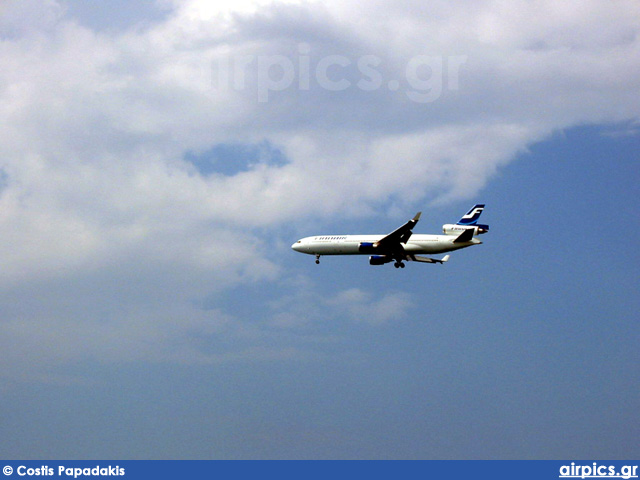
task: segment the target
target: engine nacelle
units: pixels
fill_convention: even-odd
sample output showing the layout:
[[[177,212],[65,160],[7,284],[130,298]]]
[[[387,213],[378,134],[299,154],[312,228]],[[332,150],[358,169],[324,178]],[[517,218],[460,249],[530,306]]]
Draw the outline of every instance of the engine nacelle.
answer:
[[[465,226],[454,224],[444,224],[443,227],[443,233],[447,235],[459,235],[465,231],[470,229],[474,231],[473,235],[475,236],[481,234],[488,232],[490,226],[486,225]]]
[[[373,255],[369,257],[369,261],[370,265],[382,265],[390,262],[393,260],[391,257],[383,255]]]
[[[376,250],[376,244],[372,242],[361,242],[359,245],[358,249],[360,253],[374,253]]]

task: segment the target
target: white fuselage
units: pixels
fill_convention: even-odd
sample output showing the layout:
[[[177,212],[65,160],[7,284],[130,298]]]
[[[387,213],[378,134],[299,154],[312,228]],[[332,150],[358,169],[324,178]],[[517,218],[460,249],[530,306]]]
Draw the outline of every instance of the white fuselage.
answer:
[[[386,235],[321,235],[303,238],[292,245],[292,249],[299,252],[316,255],[371,255],[372,251],[361,251],[360,244],[374,244]],[[438,254],[453,251],[473,245],[482,244],[480,240],[473,238],[467,242],[453,243],[457,236],[453,235],[412,234],[406,244],[401,244],[405,253],[412,254]],[[381,250],[381,254],[388,253]]]

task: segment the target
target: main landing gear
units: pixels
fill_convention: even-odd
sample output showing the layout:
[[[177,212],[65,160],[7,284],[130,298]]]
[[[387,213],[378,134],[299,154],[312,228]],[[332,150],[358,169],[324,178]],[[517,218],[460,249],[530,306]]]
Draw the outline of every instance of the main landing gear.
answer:
[[[320,263],[320,255],[318,254],[315,255],[316,258],[315,263],[318,264]]]
[[[396,261],[394,264],[395,268],[405,268],[405,264],[401,261]]]

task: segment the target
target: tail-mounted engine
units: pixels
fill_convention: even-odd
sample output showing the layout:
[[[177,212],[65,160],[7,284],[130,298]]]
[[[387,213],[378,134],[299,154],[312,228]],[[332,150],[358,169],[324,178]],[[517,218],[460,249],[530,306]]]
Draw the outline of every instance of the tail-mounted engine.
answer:
[[[489,231],[489,226],[487,225],[463,226],[455,224],[444,224],[443,227],[443,233],[447,235],[459,235],[466,230],[474,230],[473,236],[485,233]]]

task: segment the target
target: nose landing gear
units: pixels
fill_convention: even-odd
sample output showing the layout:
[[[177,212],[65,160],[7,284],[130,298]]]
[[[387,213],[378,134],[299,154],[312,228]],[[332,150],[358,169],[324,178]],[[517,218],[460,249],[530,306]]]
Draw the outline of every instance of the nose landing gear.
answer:
[[[318,254],[315,255],[316,258],[315,263],[318,264],[320,263],[320,255]]]

